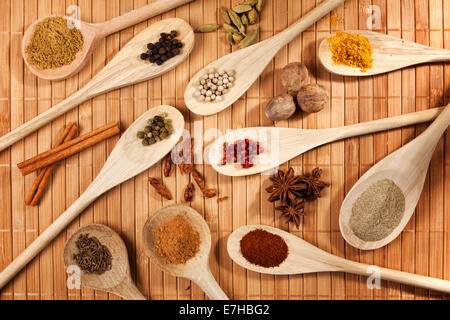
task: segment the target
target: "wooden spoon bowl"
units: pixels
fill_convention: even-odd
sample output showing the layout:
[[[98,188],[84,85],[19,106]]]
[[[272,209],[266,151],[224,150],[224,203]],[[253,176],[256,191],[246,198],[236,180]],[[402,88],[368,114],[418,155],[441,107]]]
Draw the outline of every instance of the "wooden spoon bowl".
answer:
[[[250,225],[241,227],[233,232],[228,239],[227,248],[228,253],[232,260],[239,265],[251,271],[267,274],[276,275],[286,275],[303,274],[317,272],[346,272],[366,276],[373,276],[375,272],[382,279],[434,290],[446,292],[450,292],[450,281],[422,276],[389,269],[364,264],[347,260],[324,251],[296,236],[285,231],[272,227],[260,225]],[[240,241],[246,234],[257,229],[261,229],[273,234],[280,236],[287,244],[289,254],[285,261],[277,267],[273,268],[265,268],[252,264],[245,259],[240,250]]]
[[[121,237],[111,229],[103,225],[96,224],[92,224],[83,227],[76,231],[69,239],[66,243],[64,249],[64,262],[66,269],[71,266],[78,266],[73,256],[78,253],[76,242],[80,235],[87,234],[91,237],[95,237],[104,245],[108,248],[112,256],[112,268],[101,275],[93,274],[87,274],[81,270],[80,277],[81,283],[85,286],[93,289],[105,291],[118,295],[125,299],[134,300],[145,300],[145,298],[139,291],[134,284],[131,278],[130,269],[128,258],[127,249]]]
[[[211,235],[209,227],[201,215],[196,211],[190,207],[179,205],[171,205],[158,210],[151,215],[144,226],[143,235],[144,250],[147,256],[160,268],[165,272],[173,276],[186,278],[198,284],[212,300],[228,300],[228,298],[219,286],[211,273],[209,266],[209,261],[211,246]],[[166,263],[166,260],[157,253],[153,229],[158,228],[166,224],[176,216],[181,216],[200,234],[200,249],[196,256],[188,261],[184,264],[175,265]]]
[[[26,65],[32,73],[41,78],[49,80],[61,80],[69,77],[79,72],[85,66],[94,50],[105,37],[120,30],[124,29],[179,6],[194,0],[158,0],[148,5],[132,11],[108,21],[96,24],[87,23],[76,19],[77,26],[83,36],[84,41],[82,50],[78,52],[75,59],[71,64],[55,69],[42,69],[29,63],[26,54],[26,49],[33,35],[36,25],[47,18],[56,16],[44,17],[36,21],[28,27],[24,34],[22,41],[22,55]],[[73,18],[65,17],[69,21],[74,21]]]
[[[420,135],[415,139],[393,153],[384,158],[364,174],[360,179],[353,187],[345,198],[340,211],[339,222],[341,232],[344,238],[350,245],[363,250],[370,250],[382,247],[394,240],[401,232],[407,224],[414,212],[421,195],[430,162],[436,146],[445,130],[447,129],[450,123],[450,103],[441,113],[437,119]],[[383,179],[390,179],[401,189],[405,197],[405,210],[402,218],[398,226],[388,235],[384,238],[378,241],[366,241],[357,237],[351,229],[349,223],[352,213],[352,209],[353,205],[363,192],[367,190],[371,185]]]
[[[359,69],[343,65],[337,65],[333,62],[328,39],[336,34],[332,34],[320,43],[318,55],[323,66],[330,72],[344,76],[372,76],[397,70],[418,64],[445,61],[450,61],[450,50],[434,48],[380,33],[360,30],[350,30],[345,32],[364,36],[370,41],[373,51],[373,67],[364,72]]]
[[[72,63],[56,69],[42,69],[37,66],[30,64],[27,57],[26,50],[34,33],[35,27],[37,24],[50,17],[56,17],[54,14],[37,20],[28,27],[25,32],[22,41],[22,55],[25,63],[31,72],[40,78],[50,80],[59,80],[67,78],[79,72],[86,64],[89,60],[90,56],[95,49],[98,43],[102,38],[95,26],[91,24],[80,21],[80,31],[83,37],[83,41],[84,41],[82,50],[78,52],[75,59]],[[68,17],[63,17],[66,19],[71,19]]]

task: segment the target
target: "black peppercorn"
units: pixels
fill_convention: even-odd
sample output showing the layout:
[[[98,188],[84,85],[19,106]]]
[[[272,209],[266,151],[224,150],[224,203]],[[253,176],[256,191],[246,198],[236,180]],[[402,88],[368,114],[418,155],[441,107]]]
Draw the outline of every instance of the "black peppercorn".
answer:
[[[180,49],[184,45],[177,39],[174,37],[178,36],[178,32],[174,30],[169,33],[160,33],[160,39],[155,43],[151,43],[147,44],[148,52],[141,54],[141,60],[148,60],[152,63],[156,63],[157,65],[161,65],[168,60],[180,54]]]

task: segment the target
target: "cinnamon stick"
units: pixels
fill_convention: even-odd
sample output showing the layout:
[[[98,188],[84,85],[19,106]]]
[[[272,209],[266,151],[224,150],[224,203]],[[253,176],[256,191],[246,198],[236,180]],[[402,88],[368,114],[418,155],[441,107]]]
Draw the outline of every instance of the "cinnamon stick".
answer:
[[[44,192],[49,182],[52,173],[56,166],[56,163],[48,167],[44,168],[36,178],[31,189],[28,194],[24,203],[28,206],[36,206]],[[75,137],[78,132],[78,128],[74,123],[69,123],[66,127],[62,135],[57,141],[53,147],[57,147],[62,144],[71,140]]]
[[[65,149],[97,135],[102,132],[114,127],[118,127],[120,123],[116,122],[112,122],[89,133],[63,144],[58,147],[49,150],[21,163],[17,164],[18,168],[20,169],[29,165],[35,162],[57,153]]]
[[[120,133],[119,122],[113,122],[91,132],[70,141],[66,142],[61,145],[35,157],[17,165],[24,176],[25,176],[35,171],[51,165],[61,160],[65,159],[86,149],[96,144]]]

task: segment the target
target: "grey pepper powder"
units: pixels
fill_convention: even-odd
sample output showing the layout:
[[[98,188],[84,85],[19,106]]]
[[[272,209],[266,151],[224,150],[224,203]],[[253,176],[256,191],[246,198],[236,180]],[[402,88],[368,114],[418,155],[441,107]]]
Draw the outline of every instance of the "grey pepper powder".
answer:
[[[405,211],[405,198],[401,189],[391,179],[384,179],[373,184],[365,191],[359,197],[352,206],[352,212],[349,223],[351,229],[357,237],[365,241],[378,241],[383,239],[391,233],[400,223]]]

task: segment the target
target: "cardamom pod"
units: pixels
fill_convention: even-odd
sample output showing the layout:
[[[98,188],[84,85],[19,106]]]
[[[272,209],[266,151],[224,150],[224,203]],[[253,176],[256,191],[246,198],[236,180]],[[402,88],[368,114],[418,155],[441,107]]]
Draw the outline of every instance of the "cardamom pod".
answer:
[[[215,31],[219,29],[220,27],[219,25],[215,24],[206,24],[198,27],[195,31],[201,33],[207,33]]]
[[[233,25],[229,24],[224,24],[223,27],[228,33],[232,34],[236,33],[238,34],[240,33],[238,29],[236,29]]]
[[[258,33],[258,29],[254,29],[240,42],[238,47],[241,49],[245,48],[253,44],[255,41],[257,37]]]
[[[241,19],[242,23],[246,26],[250,24],[249,18],[248,17],[246,13],[245,13],[241,15]]]
[[[242,5],[246,5],[255,6],[258,2],[258,0],[246,0],[248,1],[244,1],[240,4]]]
[[[244,38],[245,37],[241,34],[239,33],[235,33],[231,36],[233,37],[233,41],[236,43],[237,43],[241,42]]]
[[[233,11],[240,14],[243,13],[247,12],[253,9],[251,5],[241,4],[240,4],[233,7]]]
[[[257,5],[256,3],[256,8],[259,13],[261,13],[261,12],[263,9],[265,5],[265,0],[258,0]]]
[[[236,12],[232,10],[228,10],[228,14],[229,14],[231,20],[236,27],[239,31],[241,33],[244,35],[245,35],[245,27],[242,22],[239,16]]]
[[[232,45],[234,44],[233,33],[229,33],[228,31],[227,36],[227,41]]]
[[[221,9],[219,9],[224,21],[224,23],[229,24],[233,23],[232,22],[228,14],[228,10],[226,8],[222,7],[219,8]]]
[[[256,9],[252,9],[251,11],[247,13],[249,22],[249,24],[253,25],[257,23],[259,19],[259,14],[257,10]]]

